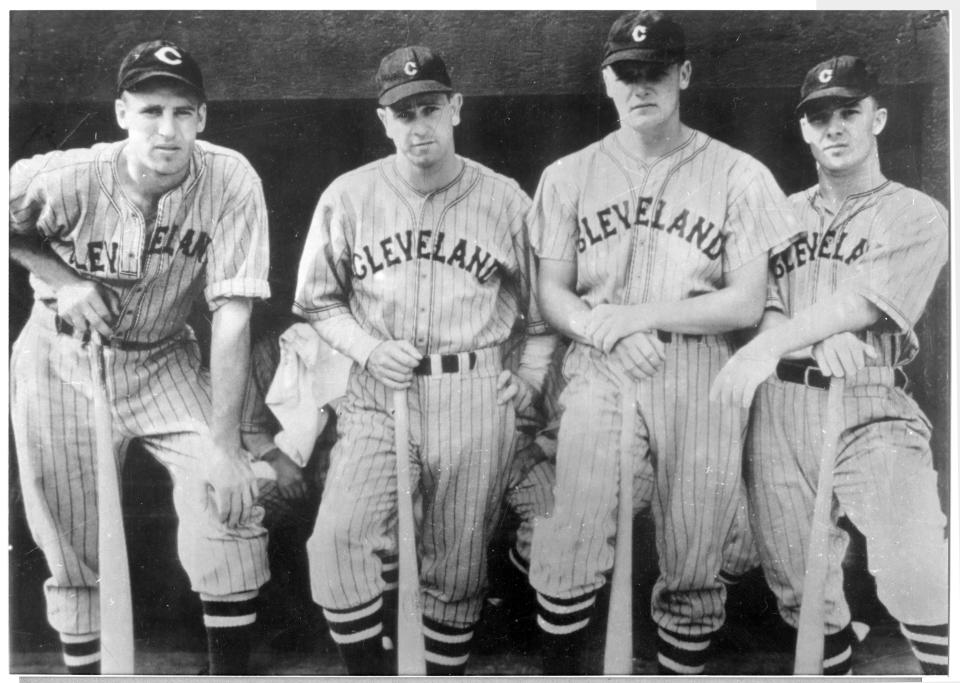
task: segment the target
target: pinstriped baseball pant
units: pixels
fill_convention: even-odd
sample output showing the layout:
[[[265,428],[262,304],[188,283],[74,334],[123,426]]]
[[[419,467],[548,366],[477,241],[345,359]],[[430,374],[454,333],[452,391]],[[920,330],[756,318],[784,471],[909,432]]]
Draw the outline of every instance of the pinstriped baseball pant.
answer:
[[[14,346],[11,361],[11,409],[25,510],[33,537],[43,551],[52,575],[45,584],[48,620],[62,634],[85,634],[99,631],[96,469],[96,451],[90,367],[86,348],[80,341],[55,333],[52,313],[39,304]],[[210,392],[206,376],[201,372],[199,349],[192,339],[148,351],[107,350],[107,388],[111,398],[115,454],[121,467],[128,442],[139,437],[148,451],[169,469],[174,485],[173,498],[179,520],[178,553],[195,591],[220,597],[256,589],[269,579],[265,528],[255,524],[230,530],[216,519],[216,508],[201,476],[200,459],[210,448],[204,421],[209,413]]]
[[[726,411],[707,401],[710,383],[731,353],[727,342],[714,336],[698,341],[687,337],[667,344],[664,364],[653,378],[629,384],[636,393],[638,412],[633,438],[636,476],[647,481],[637,489],[645,494],[654,514],[660,574],[652,595],[652,613],[657,625],[684,635],[709,634],[723,625],[725,589],[717,577],[724,563],[724,548],[741,504],[741,458],[746,412]],[[558,444],[556,500],[553,516],[539,521],[534,532],[530,582],[540,593],[561,599],[576,597],[601,587],[613,563],[618,487],[618,452],[620,447],[622,370],[613,368],[600,352],[579,346],[569,355],[565,370],[569,383],[560,399],[564,409]]]
[[[515,418],[513,405],[496,405],[496,380],[500,366],[498,362],[483,364],[473,371],[414,378],[413,386],[407,393],[410,412],[411,482],[419,481],[420,535],[417,542],[424,616],[453,627],[469,627],[478,620],[487,579],[486,547],[495,528],[508,479],[508,461],[514,449]],[[397,555],[396,470],[392,392],[354,365],[338,423],[338,441],[334,448],[316,526],[308,543],[314,599],[325,608],[348,609],[376,598],[384,589],[381,558]]]
[[[935,625],[946,623],[948,617],[946,520],[941,510],[929,442],[931,426],[917,405],[902,389],[895,388],[893,369],[868,367],[847,383],[844,399],[845,423],[838,445],[834,477],[833,519],[845,513],[866,538],[869,569],[876,579],[879,598],[895,618],[908,624]],[[765,575],[780,604],[780,611],[789,624],[796,625],[799,614],[824,429],[827,423],[827,391],[771,378],[760,387],[753,406],[747,449],[748,489],[756,521],[755,530]],[[841,562],[847,546],[847,534],[834,525],[830,537],[828,574],[825,590],[827,633],[837,632],[850,621],[850,613],[843,594]]]

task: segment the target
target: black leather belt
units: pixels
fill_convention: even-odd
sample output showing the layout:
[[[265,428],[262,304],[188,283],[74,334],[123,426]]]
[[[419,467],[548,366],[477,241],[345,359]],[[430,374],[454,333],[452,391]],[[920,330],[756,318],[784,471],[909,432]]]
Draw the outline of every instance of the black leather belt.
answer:
[[[124,340],[112,338],[103,337],[101,341],[102,346],[125,351],[135,351],[148,350],[160,347],[174,339],[179,333],[179,332],[156,341],[145,342]],[[79,334],[77,329],[71,324],[62,319],[60,316],[55,316],[55,330],[60,334],[77,338],[83,343],[88,343],[91,339],[91,334],[89,330]]]
[[[657,330],[656,333],[658,339],[664,343],[668,343],[686,341],[693,341],[698,342],[702,340],[703,335],[697,334],[692,334],[674,333]]]
[[[441,374],[454,373],[475,369],[477,361],[477,356],[475,352],[470,352],[466,354],[458,354],[432,355],[424,356],[419,363],[414,369],[414,374],[420,376],[427,376]],[[466,356],[464,365],[468,365],[468,367],[462,367],[461,356]]]
[[[815,360],[785,360],[779,362],[776,369],[777,378],[782,381],[800,384],[824,390],[828,390],[830,386],[830,377],[823,375]],[[902,389],[907,383],[907,378],[904,372],[898,368],[894,368],[894,386]]]

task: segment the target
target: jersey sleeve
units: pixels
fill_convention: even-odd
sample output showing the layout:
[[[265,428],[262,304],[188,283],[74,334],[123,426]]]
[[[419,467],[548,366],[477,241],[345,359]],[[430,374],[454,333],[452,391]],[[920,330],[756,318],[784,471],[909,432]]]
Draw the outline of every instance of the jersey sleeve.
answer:
[[[546,169],[542,175],[527,219],[531,244],[534,252],[541,258],[575,262],[579,235],[576,207],[572,199],[573,195],[563,180],[563,168],[558,161]]]
[[[205,296],[211,310],[215,310],[229,298],[269,298],[269,244],[267,211],[261,183],[252,168],[243,163],[235,174],[222,174],[223,180],[215,179],[214,186],[229,182],[232,190],[222,206],[220,215],[214,228],[211,246],[208,250]]]
[[[838,283],[838,289],[858,293],[873,303],[904,332],[910,331],[921,316],[941,270],[946,262],[948,250],[947,214],[945,208],[933,199],[915,191],[911,201],[904,202],[899,209],[882,214],[883,225],[862,257],[853,263],[852,273]]]
[[[9,224],[10,233],[18,235],[40,234],[48,238],[55,233],[56,227],[45,181],[46,175],[41,172],[46,168],[50,155],[38,155],[31,158],[19,161],[10,168],[9,199],[10,203]]]
[[[728,191],[729,199],[726,219],[724,228],[726,237],[724,250],[726,270],[733,271],[748,263],[759,256],[784,248],[800,229],[793,210],[779,186],[768,169],[750,156],[743,155],[731,169],[731,183]]]

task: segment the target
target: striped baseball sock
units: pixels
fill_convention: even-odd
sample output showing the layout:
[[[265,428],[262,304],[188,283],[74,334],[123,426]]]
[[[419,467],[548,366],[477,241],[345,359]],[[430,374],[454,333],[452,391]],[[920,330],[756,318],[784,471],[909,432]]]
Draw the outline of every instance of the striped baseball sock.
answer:
[[[80,675],[96,675],[100,673],[101,663],[101,657],[100,638],[98,633],[76,635],[60,633],[60,637],[63,659],[69,674]]]
[[[823,675],[830,676],[850,675],[852,671],[852,652],[853,646],[857,641],[856,635],[851,625],[849,624],[840,631],[825,636],[824,643]]]
[[[453,627],[423,616],[426,669],[427,676],[444,675],[463,675],[469,658],[471,640],[473,636],[473,626],[467,627]]]
[[[231,599],[235,596],[218,596],[217,600],[210,597],[202,597],[203,617],[207,635],[209,675],[243,675],[247,673],[252,636],[257,616],[257,593],[246,593],[238,599]]]
[[[663,675],[698,675],[703,673],[709,655],[712,638],[712,633],[697,635],[682,635],[659,627],[657,632],[658,672]]]
[[[948,627],[946,623],[933,626],[927,626],[913,625],[902,623],[900,627],[903,634],[908,640],[918,660],[925,675],[948,675]]]
[[[349,675],[388,675],[388,667],[382,640],[383,630],[383,596],[378,596],[371,600],[352,608],[342,609],[323,608],[323,612],[332,638],[336,644]]]
[[[387,557],[382,560],[382,578],[385,584],[382,595],[383,601],[383,624],[382,645],[392,666],[392,676],[397,674],[397,659],[398,597],[398,556]]]
[[[542,655],[542,671],[544,675],[581,675],[580,655],[583,646],[587,627],[595,611],[597,592],[592,591],[574,598],[564,599],[550,597],[541,593],[537,593],[537,622],[541,629]]]

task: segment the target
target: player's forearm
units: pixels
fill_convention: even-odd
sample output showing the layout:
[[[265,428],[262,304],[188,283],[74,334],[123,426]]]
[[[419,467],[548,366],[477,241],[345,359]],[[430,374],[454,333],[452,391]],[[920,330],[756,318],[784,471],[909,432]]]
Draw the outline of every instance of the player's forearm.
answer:
[[[557,331],[574,340],[584,344],[591,344],[590,340],[584,335],[582,326],[591,309],[574,291],[576,279],[576,263],[542,259],[540,263],[538,282],[539,288],[539,304],[541,313],[546,321]]]
[[[527,337],[519,363],[517,374],[534,388],[538,394],[542,391],[544,382],[554,351],[559,340],[557,334],[541,334]]]
[[[18,235],[10,235],[10,257],[50,287],[55,291],[66,285],[75,283],[83,279],[49,249],[44,244],[38,236]]]
[[[791,318],[782,315],[764,327],[766,328],[747,345],[767,354],[780,358],[787,356],[796,356],[808,347],[836,334],[860,331],[877,322],[881,315],[879,309],[861,295],[854,293],[839,293],[799,312]]]
[[[730,288],[726,288],[698,296],[677,301],[639,304],[635,307],[638,320],[646,321],[646,331],[656,329],[671,332],[694,334],[720,334],[735,330],[756,327],[763,313],[763,299]]]
[[[377,338],[365,331],[351,314],[345,314],[311,323],[314,329],[324,341],[336,350],[358,363],[361,367],[365,366],[371,353],[383,340]]]
[[[211,335],[211,368],[212,408],[210,426],[214,442],[228,453],[236,452],[241,447],[240,421],[243,398],[250,361],[250,319],[252,303],[249,299],[229,299],[214,312]]]

